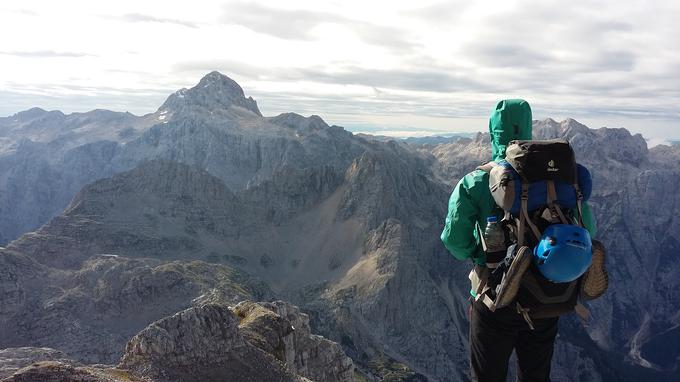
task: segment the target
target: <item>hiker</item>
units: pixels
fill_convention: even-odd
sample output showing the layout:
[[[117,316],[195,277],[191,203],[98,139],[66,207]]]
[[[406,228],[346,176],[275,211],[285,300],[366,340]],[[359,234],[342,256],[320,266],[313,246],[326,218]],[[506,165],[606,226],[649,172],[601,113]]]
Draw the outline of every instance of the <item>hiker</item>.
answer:
[[[592,213],[582,193],[590,193],[590,176],[584,166],[573,164],[573,173],[578,172],[578,184],[568,185],[574,209],[561,208],[556,202],[565,192],[563,183],[558,183],[559,195],[554,195],[555,183],[551,180],[540,188],[543,192],[541,203],[544,214],[538,218],[525,211],[536,211],[535,206],[527,207],[530,192],[528,183],[522,190],[522,198],[496,194],[512,180],[527,183],[526,173],[519,177],[515,169],[504,161],[509,143],[514,140],[527,141],[532,140],[532,118],[530,106],[525,100],[500,100],[491,116],[489,126],[493,161],[464,176],[455,187],[450,197],[447,216],[441,238],[445,246],[456,259],[473,261],[470,318],[470,356],[472,381],[506,381],[509,357],[514,349],[517,357],[518,381],[549,381],[550,368],[560,314],[575,310],[578,297],[596,298],[605,292],[607,281],[604,271],[604,250],[599,242],[591,245],[591,237],[596,234]],[[503,227],[501,239],[502,250],[495,252],[488,248],[497,244],[483,240],[489,227]],[[573,160],[573,152],[566,141],[537,145],[548,150],[560,150],[566,152],[564,161]],[[490,180],[492,174],[505,178],[498,182],[492,195]],[[566,245],[560,243],[564,234],[577,238]],[[516,151],[528,147],[515,144],[511,149]],[[575,262],[564,260],[570,256],[582,259]],[[539,256],[553,256],[553,261],[547,261]],[[535,283],[533,288],[523,287],[525,283]],[[517,156],[519,160],[532,156],[523,154]],[[546,208],[546,191],[550,209]],[[547,166],[555,165],[551,158]]]

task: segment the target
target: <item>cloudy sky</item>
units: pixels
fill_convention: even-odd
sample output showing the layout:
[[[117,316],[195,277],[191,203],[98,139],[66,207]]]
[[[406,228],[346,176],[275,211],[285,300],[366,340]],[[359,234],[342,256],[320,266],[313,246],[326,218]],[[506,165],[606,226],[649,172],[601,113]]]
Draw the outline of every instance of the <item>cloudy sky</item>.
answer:
[[[498,98],[525,98],[532,104],[535,119],[572,117],[592,127],[624,127],[653,139],[680,139],[680,2],[667,0],[596,1],[512,0],[494,1],[370,0],[202,1],[59,1],[3,0],[0,5],[0,115],[7,116],[34,106],[71,112],[101,108],[143,114],[154,111],[173,90],[194,85],[209,71],[217,70],[240,82],[246,93],[256,99],[265,116],[291,111],[306,115],[317,114],[329,122],[354,130],[396,135],[417,135],[486,129],[487,117]]]

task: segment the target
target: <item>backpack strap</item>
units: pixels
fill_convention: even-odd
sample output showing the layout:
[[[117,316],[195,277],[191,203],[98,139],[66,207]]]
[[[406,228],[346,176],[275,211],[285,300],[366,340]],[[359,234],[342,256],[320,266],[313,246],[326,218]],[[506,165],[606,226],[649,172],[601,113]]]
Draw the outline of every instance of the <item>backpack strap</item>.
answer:
[[[494,302],[489,295],[491,289],[488,284],[490,270],[488,267],[480,265],[475,265],[469,274],[469,278],[471,282],[471,294],[475,301],[480,300],[485,304],[490,311],[495,311],[496,307]]]
[[[532,232],[535,236],[539,242],[541,238],[541,234],[539,229],[533,222],[529,216],[528,211],[528,206],[529,184],[524,179],[521,186],[522,187],[521,200],[521,212],[520,216],[519,229],[518,245],[524,245],[524,236],[523,238],[524,230],[524,223],[528,224]]]
[[[576,198],[577,210],[578,214],[577,225],[581,227],[584,227],[583,220],[583,211],[582,207],[583,199],[583,193],[580,188],[578,184],[578,182],[576,182],[573,186],[575,190],[576,194]]]
[[[530,309],[522,307],[522,305],[518,302],[516,302],[516,310],[518,314],[522,315],[522,316],[527,323],[529,327],[532,331],[536,329],[535,328],[532,320],[529,314],[530,313]]]
[[[582,205],[584,197],[583,193],[580,187],[579,183],[578,170],[575,173],[573,186],[576,194],[577,214],[578,214],[577,221],[577,225],[583,228],[584,227],[583,220],[583,210]]]
[[[553,180],[546,180],[547,194],[547,203],[548,207],[553,215],[559,217],[562,224],[569,224],[569,223],[562,211],[560,206],[554,202],[557,200],[557,194],[555,184]]]

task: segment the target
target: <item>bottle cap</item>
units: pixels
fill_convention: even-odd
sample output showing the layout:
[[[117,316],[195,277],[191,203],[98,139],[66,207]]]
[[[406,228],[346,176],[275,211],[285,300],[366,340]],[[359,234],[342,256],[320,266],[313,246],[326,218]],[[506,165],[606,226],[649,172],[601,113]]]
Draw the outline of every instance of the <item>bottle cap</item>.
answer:
[[[493,222],[497,222],[497,217],[495,216],[490,216],[486,218],[487,222],[488,223]]]

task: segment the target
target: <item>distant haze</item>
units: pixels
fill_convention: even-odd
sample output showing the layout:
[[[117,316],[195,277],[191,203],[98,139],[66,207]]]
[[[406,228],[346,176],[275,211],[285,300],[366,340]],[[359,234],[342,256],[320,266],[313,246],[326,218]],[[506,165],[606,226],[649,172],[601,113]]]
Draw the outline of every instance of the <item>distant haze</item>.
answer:
[[[353,131],[389,135],[416,136],[485,130],[488,116],[496,101],[503,98],[525,98],[533,105],[534,119],[572,117],[591,127],[625,127],[657,143],[680,138],[680,60],[676,40],[680,32],[680,3],[671,1],[619,2],[608,0],[571,3],[552,0],[484,1],[433,1],[297,0],[284,2],[216,0],[177,2],[124,0],[113,2],[8,0],[0,4],[0,117],[36,106],[70,112],[103,108],[140,114],[154,112],[171,91],[191,86],[208,71],[217,70],[238,81],[267,116],[289,111],[319,115],[332,124],[342,125]]]

